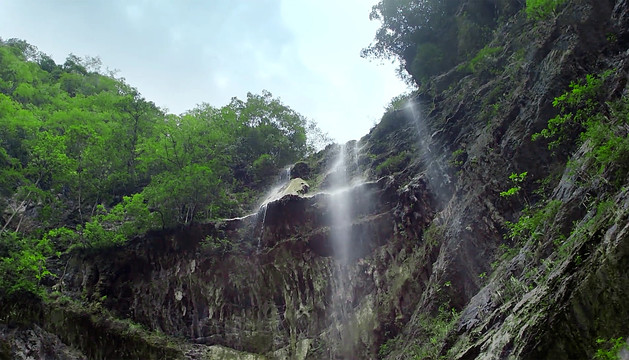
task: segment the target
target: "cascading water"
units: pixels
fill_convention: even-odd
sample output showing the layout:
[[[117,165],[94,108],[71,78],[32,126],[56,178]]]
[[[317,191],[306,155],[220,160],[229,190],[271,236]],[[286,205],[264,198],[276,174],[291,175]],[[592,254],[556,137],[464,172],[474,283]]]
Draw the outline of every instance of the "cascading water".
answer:
[[[349,184],[346,160],[346,145],[341,145],[335,162],[332,167],[330,183],[331,219],[331,224],[330,235],[335,256],[340,265],[343,266],[347,264],[350,238],[350,218],[351,206],[349,192],[347,188]]]
[[[329,315],[333,325],[330,334],[340,345],[337,349],[340,353],[330,354],[330,358],[340,355],[344,358],[351,357],[352,330],[347,317],[352,303],[351,295],[348,291],[350,283],[348,268],[351,257],[352,225],[352,192],[350,187],[351,181],[348,171],[348,152],[345,145],[340,145],[337,157],[331,168],[329,185],[330,217],[330,239],[334,255],[334,275],[331,300],[331,307]],[[354,155],[355,145],[350,155]]]
[[[404,107],[405,114],[412,120],[418,139],[419,152],[418,156],[424,160],[426,164],[426,175],[430,188],[437,197],[440,203],[445,203],[450,194],[449,187],[451,183],[451,179],[447,168],[444,167],[438,158],[438,151],[433,152],[430,146],[433,136],[429,132],[423,117],[416,101],[409,99]]]
[[[275,185],[266,195],[263,202],[259,205],[256,217],[259,219],[261,218],[261,221],[256,221],[259,225],[260,229],[257,236],[257,247],[260,251],[262,240],[264,233],[265,224],[268,206],[270,202],[277,200],[282,196],[282,191],[287,185],[291,179],[291,166],[286,166],[282,171],[279,176],[278,180]]]

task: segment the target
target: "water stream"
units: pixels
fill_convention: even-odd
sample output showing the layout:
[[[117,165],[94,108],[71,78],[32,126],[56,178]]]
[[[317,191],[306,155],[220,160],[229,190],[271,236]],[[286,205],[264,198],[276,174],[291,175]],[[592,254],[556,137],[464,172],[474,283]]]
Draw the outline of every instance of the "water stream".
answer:
[[[258,207],[256,218],[256,225],[254,229],[259,226],[259,231],[257,231],[257,248],[260,252],[264,233],[268,204],[281,198],[284,190],[290,181],[291,179],[291,164],[282,170],[275,184],[264,197],[264,199]]]
[[[452,182],[449,170],[444,164],[440,156],[439,151],[434,151],[431,148],[434,134],[430,133],[419,105],[415,100],[409,99],[404,107],[404,111],[407,117],[411,119],[415,129],[418,141],[418,148],[419,152],[418,157],[423,159],[426,164],[426,169],[425,174],[428,181],[428,185],[436,197],[440,204],[445,204],[452,194],[451,186]]]
[[[344,358],[351,358],[352,346],[352,330],[348,316],[351,314],[352,300],[349,266],[351,258],[352,242],[353,205],[352,196],[356,196],[349,167],[358,165],[354,163],[358,157],[355,142],[350,149],[345,145],[340,145],[338,154],[330,170],[329,181],[330,231],[329,235],[334,256],[333,282],[329,315],[333,325],[330,332],[333,341],[338,341],[337,354],[330,354],[330,358],[340,355]]]

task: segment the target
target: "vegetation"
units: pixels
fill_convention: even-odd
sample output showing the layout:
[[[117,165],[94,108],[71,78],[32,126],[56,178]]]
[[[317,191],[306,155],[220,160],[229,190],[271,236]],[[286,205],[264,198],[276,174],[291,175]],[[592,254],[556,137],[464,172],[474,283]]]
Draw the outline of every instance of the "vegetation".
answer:
[[[519,174],[516,173],[512,173],[509,177],[513,185],[512,187],[505,191],[500,192],[500,196],[503,197],[509,197],[517,194],[521,189],[521,185],[525,180],[528,173],[529,172],[523,172]]]
[[[526,12],[527,16],[531,19],[539,20],[544,19],[556,14],[558,7],[563,4],[566,0],[526,0]]]
[[[382,176],[394,173],[402,170],[407,163],[408,163],[410,159],[410,155],[407,151],[403,151],[396,155],[390,156],[386,158],[386,160],[381,163],[376,167],[375,172],[377,176]]]
[[[0,218],[0,267],[4,275],[0,283],[0,299],[20,291],[38,294],[37,283],[50,274],[45,267],[45,259],[71,247],[99,248],[118,245],[153,228],[178,226],[213,218],[240,215],[254,199],[252,194],[272,181],[279,169],[313,152],[318,142],[327,140],[313,123],[264,90],[261,94],[248,94],[245,100],[233,98],[229,104],[219,108],[204,103],[180,115],[168,114],[144,97],[134,88],[112,74],[102,72],[99,59],[69,56],[63,64],[57,64],[48,56],[22,40],[0,40],[0,212],[5,215]]]
[[[549,225],[546,223],[554,218],[562,203],[558,200],[552,200],[547,202],[544,206],[536,210],[532,210],[527,207],[522,211],[522,214],[516,223],[507,222],[507,227],[509,230],[507,237],[513,240],[524,240],[530,238],[534,240],[540,235],[542,234],[542,226]]]
[[[438,312],[434,317],[426,314],[421,315],[419,320],[420,338],[417,339],[418,343],[411,346],[409,352],[410,358],[420,360],[440,360],[448,357],[441,355],[442,347],[447,337],[451,332],[459,319],[460,315],[454,308],[449,309],[445,304],[439,307]],[[386,357],[403,344],[399,337],[389,339],[381,345],[378,352],[378,356],[382,358]]]
[[[557,146],[570,137],[573,129],[579,129],[588,118],[594,115],[597,107],[602,102],[601,99],[603,80],[610,74],[607,72],[600,76],[588,74],[583,81],[571,82],[569,86],[569,90],[554,99],[553,106],[559,109],[559,114],[548,121],[547,128],[533,135],[532,139],[536,140],[540,138],[556,139],[549,144],[549,150]]]
[[[494,4],[490,2],[479,2],[465,5],[465,10],[461,12],[462,1],[424,0],[417,1],[405,0],[381,1],[372,8],[370,16],[371,20],[379,20],[382,24],[375,36],[373,43],[362,51],[362,56],[378,58],[394,58],[400,61],[399,73],[402,78],[419,85],[424,83],[432,76],[439,74],[468,59],[486,45],[492,30],[496,27],[500,18],[505,14],[517,11],[521,5],[514,2],[502,2]],[[495,52],[495,48],[488,48],[484,51],[476,55],[484,58]],[[473,68],[480,63],[480,58],[474,62]]]
[[[629,344],[621,337],[617,338],[612,338],[607,340],[600,338],[596,341],[599,346],[602,346],[595,353],[594,359],[599,360],[619,360],[621,350],[625,349],[629,350]]]
[[[486,46],[479,51],[466,65],[461,67],[460,70],[466,70],[470,72],[475,73],[480,72],[485,70],[489,70],[489,59],[495,54],[501,51],[503,49],[500,47],[492,47]]]
[[[439,355],[445,342],[446,338],[453,329],[461,315],[453,308],[449,309],[445,306],[440,306],[437,316],[431,317],[423,315],[420,324],[423,336],[423,342],[419,345],[415,345],[412,350],[412,358],[417,360],[430,359],[446,359],[447,357]]]
[[[453,166],[458,167],[462,166],[464,162],[467,155],[465,150],[461,148],[456,150],[451,154],[449,161],[448,162],[448,163]]]
[[[629,100],[625,97],[606,103],[601,112],[600,108],[603,103],[601,96],[604,82],[613,71],[609,70],[598,76],[589,74],[583,81],[572,82],[568,91],[554,99],[553,105],[559,109],[559,114],[548,121],[547,127],[538,133],[533,135],[533,141],[542,138],[553,139],[549,144],[549,148],[553,148],[573,138],[577,138],[579,144],[587,144],[589,148],[585,158],[594,162],[594,172],[588,176],[599,176],[608,170],[612,172],[612,178],[618,186],[629,171],[629,136],[625,129],[629,121]]]

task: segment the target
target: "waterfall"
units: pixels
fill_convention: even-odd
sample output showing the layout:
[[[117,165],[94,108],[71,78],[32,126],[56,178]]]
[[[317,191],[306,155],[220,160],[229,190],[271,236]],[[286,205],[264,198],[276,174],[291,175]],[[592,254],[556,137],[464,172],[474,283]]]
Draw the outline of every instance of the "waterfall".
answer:
[[[352,226],[352,198],[351,179],[349,175],[348,166],[356,160],[355,147],[348,153],[346,145],[340,145],[338,153],[330,171],[329,192],[330,220],[330,239],[333,251],[333,272],[330,316],[332,327],[329,335],[341,344],[338,348],[342,355],[349,355],[351,351],[351,343],[352,331],[348,317],[351,309],[352,295],[350,291],[349,263],[351,258]]]
[[[275,184],[271,189],[265,196],[263,201],[258,207],[258,211],[262,211],[270,202],[277,200],[282,196],[282,191],[291,180],[291,164],[281,171]]]
[[[448,168],[444,164],[440,157],[439,151],[431,151],[431,143],[434,137],[430,133],[426,125],[425,120],[417,102],[410,98],[404,107],[404,111],[407,117],[411,118],[418,140],[418,148],[419,152],[418,157],[424,159],[426,165],[426,177],[428,181],[428,185],[436,197],[440,204],[445,204],[452,194],[450,187],[452,183]]]
[[[258,252],[261,248],[262,240],[264,233],[268,204],[279,199],[282,195],[282,193],[291,179],[291,172],[292,164],[282,169],[275,184],[265,196],[264,199],[258,207],[256,218],[256,222],[260,228],[257,237],[257,246]]]
[[[346,145],[341,145],[335,162],[332,167],[330,186],[331,195],[330,199],[331,222],[330,235],[335,256],[341,266],[346,265],[349,257],[349,248],[351,221],[350,215],[351,211],[351,206],[348,188],[349,183],[347,171],[346,156]]]

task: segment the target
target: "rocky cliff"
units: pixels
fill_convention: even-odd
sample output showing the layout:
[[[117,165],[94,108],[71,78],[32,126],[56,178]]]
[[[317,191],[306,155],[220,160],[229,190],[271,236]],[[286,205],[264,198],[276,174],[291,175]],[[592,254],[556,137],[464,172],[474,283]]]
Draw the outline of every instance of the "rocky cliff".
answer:
[[[50,358],[109,358],[376,359],[588,359],[614,339],[628,337],[629,301],[629,177],[629,114],[629,4],[625,1],[571,1],[551,18],[531,22],[521,10],[499,20],[487,48],[498,49],[478,59],[475,67],[464,63],[433,79],[405,102],[387,112],[380,123],[360,141],[328,148],[295,168],[311,187],[274,199],[247,217],[146,234],[122,246],[102,252],[76,251],[51,264],[58,277],[49,281],[55,300],[45,306],[33,304],[3,310],[15,324],[24,316],[37,319],[36,329],[4,331],[2,354],[11,354],[19,344],[23,354],[50,354]],[[569,114],[585,114],[583,121],[547,137],[549,119]]]

